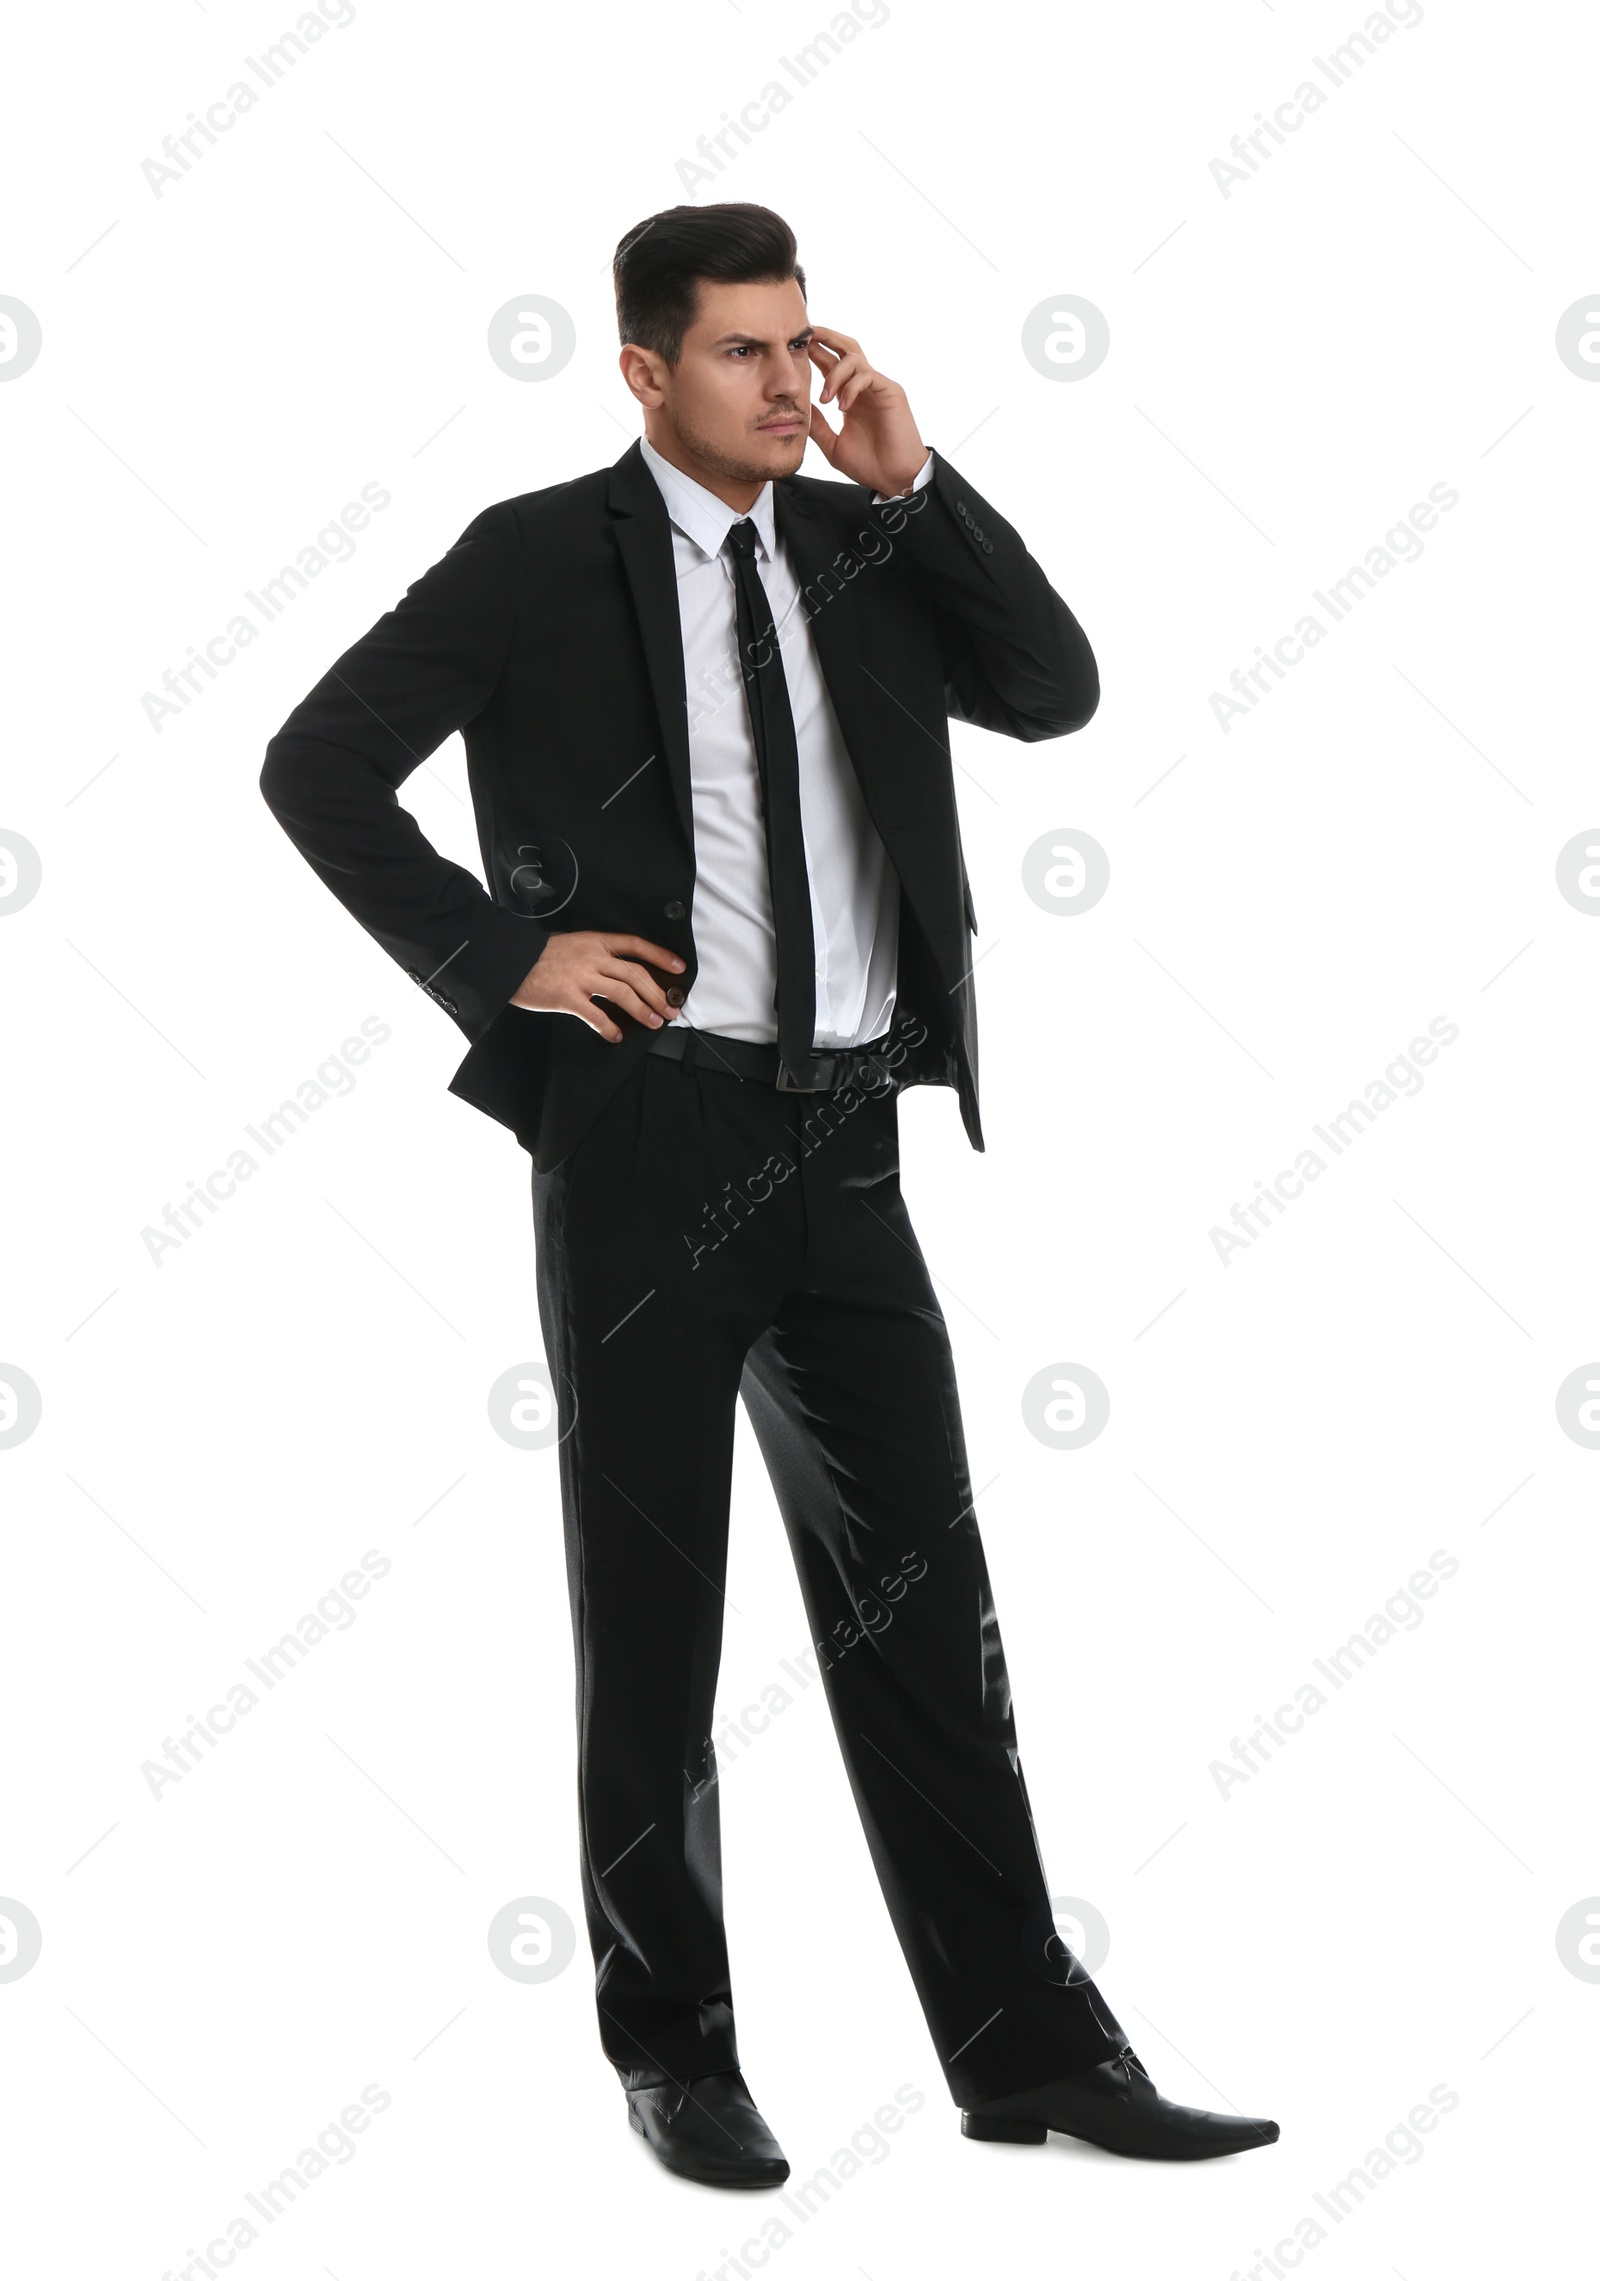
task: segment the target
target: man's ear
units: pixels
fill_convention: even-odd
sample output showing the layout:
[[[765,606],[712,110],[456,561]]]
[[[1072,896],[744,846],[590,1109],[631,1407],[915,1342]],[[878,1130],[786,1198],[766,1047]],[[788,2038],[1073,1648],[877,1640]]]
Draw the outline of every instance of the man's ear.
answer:
[[[640,404],[648,408],[658,408],[664,400],[664,393],[660,383],[659,361],[652,352],[636,344],[629,343],[622,346],[619,356],[619,368],[625,384]]]

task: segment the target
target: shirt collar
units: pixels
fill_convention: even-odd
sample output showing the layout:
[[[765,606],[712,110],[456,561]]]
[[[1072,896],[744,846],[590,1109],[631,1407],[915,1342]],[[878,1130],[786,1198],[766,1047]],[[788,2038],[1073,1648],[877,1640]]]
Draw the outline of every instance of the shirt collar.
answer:
[[[672,524],[710,559],[720,556],[731,526],[742,518],[740,513],[671,463],[641,435],[641,454],[660,488]],[[747,514],[758,535],[758,555],[770,562],[775,554],[775,519],[771,481],[767,481]]]

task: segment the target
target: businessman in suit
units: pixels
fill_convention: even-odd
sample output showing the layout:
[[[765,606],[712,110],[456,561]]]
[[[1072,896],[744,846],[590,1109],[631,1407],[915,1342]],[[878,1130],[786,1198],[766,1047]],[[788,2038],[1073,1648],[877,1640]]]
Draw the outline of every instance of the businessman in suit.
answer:
[[[532,1156],[539,1310],[562,1422],[561,1484],[576,1663],[581,1869],[602,2039],[637,2129],[666,2168],[716,2186],[776,2185],[788,2168],[741,2075],[722,1915],[714,1724],[736,1402],[746,1404],[790,1539],[836,1732],[876,1870],[966,2136],[1040,2144],[1052,2128],[1127,2154],[1191,2160],[1270,2142],[1275,2123],[1178,2107],[1159,2096],[1102,1996],[1056,1934],[1017,1748],[1009,1682],[976,1518],[947,1333],[899,1188],[897,1095],[916,1082],[953,1086],[972,1146],[981,1148],[968,886],[953,795],[948,718],[1032,742],[1082,727],[1099,700],[1090,644],[1013,528],[919,432],[906,397],[849,335],[810,322],[793,233],[766,208],[731,203],[657,213],[622,240],[614,265],[623,375],[645,430],[613,466],[489,507],[308,695],[268,746],[262,793],[318,876],[472,1041],[450,1089],[513,1130]],[[462,731],[487,887],[429,846],[395,790],[452,731]],[[808,439],[841,481],[800,476]]]

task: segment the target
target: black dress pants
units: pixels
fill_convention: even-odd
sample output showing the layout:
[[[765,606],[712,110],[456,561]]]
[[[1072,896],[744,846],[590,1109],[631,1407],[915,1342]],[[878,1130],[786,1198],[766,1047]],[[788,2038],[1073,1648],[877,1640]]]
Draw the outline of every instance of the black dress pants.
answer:
[[[801,1095],[647,1052],[566,1161],[533,1179],[539,1296],[548,1363],[557,1386],[566,1555],[575,1643],[582,1879],[604,2050],[630,2088],[739,2066],[721,1900],[718,1784],[711,1736],[722,1627],[736,1398],[745,1400],[791,1543],[837,1738],[880,1882],[952,2095],[962,2106],[1040,2084],[1113,2055],[1125,2039],[1103,1999],[1056,1937],[1016,1741],[1005,1661],[972,1496],[947,1330],[900,1193],[896,1089]],[[822,1899],[827,1866],[810,1863]]]

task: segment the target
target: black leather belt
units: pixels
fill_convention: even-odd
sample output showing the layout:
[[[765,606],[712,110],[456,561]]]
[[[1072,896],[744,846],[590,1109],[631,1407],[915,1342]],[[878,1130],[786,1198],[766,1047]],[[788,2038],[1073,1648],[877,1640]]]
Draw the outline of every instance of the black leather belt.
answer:
[[[871,1091],[884,1089],[893,1079],[893,1069],[882,1050],[889,1044],[889,1032],[868,1047],[813,1054],[801,1078],[796,1079],[781,1060],[776,1045],[733,1039],[671,1023],[653,1034],[647,1050],[676,1060],[686,1068],[730,1075],[790,1092],[834,1093],[854,1084]]]

